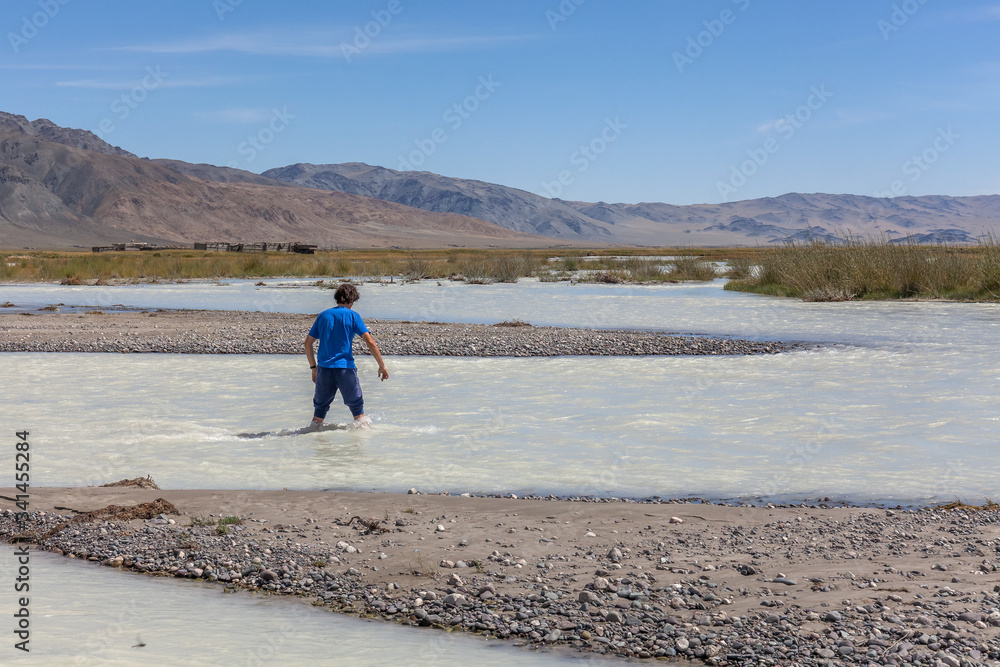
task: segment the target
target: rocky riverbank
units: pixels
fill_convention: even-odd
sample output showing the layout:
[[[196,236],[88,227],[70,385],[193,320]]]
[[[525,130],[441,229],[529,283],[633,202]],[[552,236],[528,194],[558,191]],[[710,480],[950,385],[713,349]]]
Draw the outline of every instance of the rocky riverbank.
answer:
[[[94,352],[214,354],[303,354],[303,341],[313,321],[313,315],[235,311],[183,311],[117,312],[103,309],[71,314],[49,309],[37,312],[0,314],[0,352]],[[805,347],[800,344],[771,341],[754,341],[652,332],[536,327],[518,321],[491,325],[424,322],[384,321],[371,319],[367,323],[384,355],[405,355],[505,357],[584,355],[730,355],[773,354]],[[355,338],[355,354],[367,354],[367,347]]]
[[[126,487],[32,490],[29,520],[14,522],[14,490],[1,490],[0,537],[109,566],[182,579],[204,579],[234,589],[298,596],[337,611],[412,625],[469,631],[528,645],[564,645],[579,650],[626,657],[684,659],[711,665],[1000,665],[1000,513],[997,509],[901,510],[828,507],[820,503],[759,507],[680,503],[460,497],[438,495],[271,491],[172,491]]]

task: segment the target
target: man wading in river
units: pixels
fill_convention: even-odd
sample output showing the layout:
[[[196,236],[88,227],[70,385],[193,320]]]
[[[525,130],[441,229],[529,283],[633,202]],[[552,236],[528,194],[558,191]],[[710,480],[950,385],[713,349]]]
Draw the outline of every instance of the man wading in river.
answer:
[[[305,340],[305,352],[312,370],[312,379],[315,384],[314,405],[314,415],[309,427],[318,427],[322,425],[337,391],[341,392],[344,403],[352,412],[355,427],[367,426],[372,422],[364,413],[364,402],[351,349],[354,336],[361,336],[378,365],[378,375],[383,382],[389,376],[377,345],[360,316],[350,309],[361,298],[356,288],[349,284],[343,284],[335,292],[336,307],[328,309],[319,314]],[[314,343],[318,340],[320,344],[318,360],[314,353]]]

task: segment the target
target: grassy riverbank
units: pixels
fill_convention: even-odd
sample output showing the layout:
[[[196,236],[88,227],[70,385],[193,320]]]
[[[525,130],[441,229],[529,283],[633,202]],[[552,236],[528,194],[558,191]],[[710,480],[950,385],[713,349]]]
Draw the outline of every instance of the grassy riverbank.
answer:
[[[473,283],[512,282],[524,277],[538,277],[543,280],[592,280],[602,282],[652,282],[713,279],[715,274],[711,266],[699,258],[706,251],[666,249],[650,250],[622,249],[558,252],[548,249],[533,250],[430,250],[426,251],[388,250],[320,252],[313,255],[281,253],[227,253],[185,250],[146,252],[7,252],[0,268],[0,281],[16,282],[211,279],[216,278],[329,277],[421,279],[458,279]],[[675,262],[665,258],[686,255]]]
[[[1000,242],[990,236],[978,246],[962,247],[925,246],[909,244],[891,244],[884,240],[850,239],[839,245],[810,244],[763,250],[755,255],[733,258],[730,262],[729,282],[725,289],[771,295],[796,297],[811,301],[830,301],[914,298],[984,301],[1000,301]]]
[[[1000,242],[991,236],[978,246],[952,247],[892,244],[885,240],[849,239],[838,245],[813,244],[778,247],[695,249],[488,250],[466,249],[418,250],[347,250],[303,255],[284,253],[227,253],[185,250],[117,253],[9,251],[0,265],[0,282],[97,282],[290,277],[347,278],[364,281],[437,279],[477,283],[516,282],[519,278],[533,277],[549,282],[573,280],[583,282],[643,284],[712,280],[718,276],[714,262],[728,262],[726,289],[817,301],[916,298],[986,301],[1000,301]]]

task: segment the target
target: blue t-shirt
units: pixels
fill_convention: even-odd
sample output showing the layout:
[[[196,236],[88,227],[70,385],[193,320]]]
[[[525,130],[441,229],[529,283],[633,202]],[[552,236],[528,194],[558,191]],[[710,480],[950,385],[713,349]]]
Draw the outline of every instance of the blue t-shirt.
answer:
[[[317,365],[326,368],[356,368],[352,352],[353,337],[365,334],[368,330],[360,315],[346,307],[339,306],[320,312],[309,333],[310,336],[319,340],[319,348],[317,356]]]

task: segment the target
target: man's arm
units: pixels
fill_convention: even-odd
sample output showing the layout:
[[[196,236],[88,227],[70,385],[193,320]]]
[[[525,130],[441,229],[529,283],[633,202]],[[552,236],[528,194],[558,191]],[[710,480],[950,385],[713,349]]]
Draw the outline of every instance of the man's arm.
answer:
[[[312,380],[315,384],[317,377],[317,371],[314,350],[314,343],[319,340],[307,334],[304,345],[306,354],[312,373]]]
[[[379,367],[377,372],[382,382],[390,376],[386,368],[378,347],[370,333],[368,331],[362,335],[362,339],[366,344],[371,354],[377,362]]]

